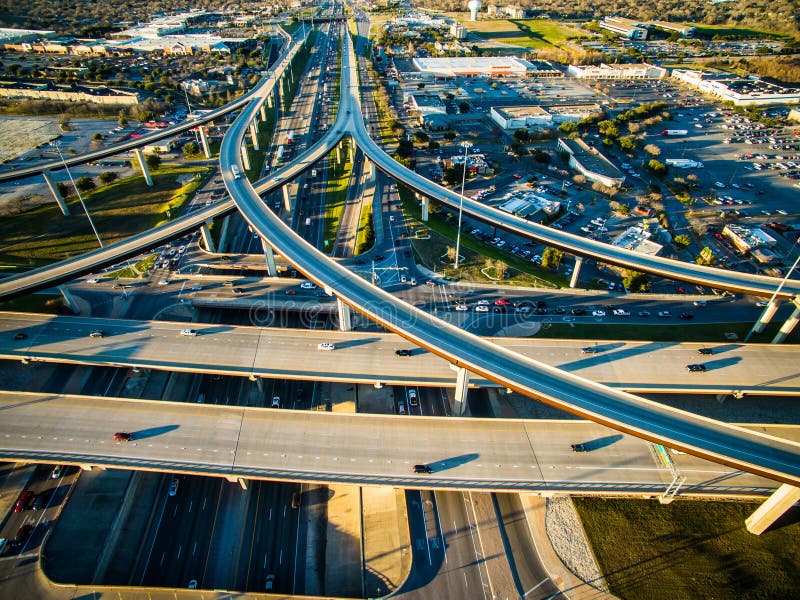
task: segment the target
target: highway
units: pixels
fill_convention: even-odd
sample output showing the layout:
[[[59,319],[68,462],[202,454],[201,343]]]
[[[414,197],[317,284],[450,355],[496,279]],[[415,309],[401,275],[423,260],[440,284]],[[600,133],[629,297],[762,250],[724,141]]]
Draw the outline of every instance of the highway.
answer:
[[[791,451],[778,457],[762,438],[744,433],[720,422],[704,419],[692,414],[664,408],[642,399],[558,370],[502,348],[457,328],[403,302],[354,275],[300,238],[267,209],[249,182],[231,177],[229,168],[240,161],[239,150],[248,124],[259,108],[255,101],[243,110],[224,138],[220,153],[225,185],[245,218],[278,252],[319,285],[332,292],[348,306],[413,343],[472,373],[491,379],[500,385],[610,427],[714,461],[789,483],[800,481],[800,454]],[[354,71],[352,43],[347,35],[343,38],[342,105],[352,125],[352,112],[358,108],[358,89]]]
[[[672,477],[656,457],[651,445],[633,436],[617,434],[604,427],[587,422],[393,416],[219,406],[189,402],[150,401],[25,392],[0,392],[0,458],[57,464],[90,464],[107,467],[312,483],[346,483],[432,489],[582,493],[660,494]],[[778,487],[774,481],[684,455],[675,455],[674,460],[686,480],[680,495],[764,496]],[[749,447],[747,439],[757,434],[771,450],[775,460],[795,461],[800,447],[799,426],[753,425],[727,428],[737,433],[743,448]],[[426,463],[435,471],[430,475],[413,474],[412,465]],[[132,432],[133,440],[126,443],[112,440],[115,431]],[[589,452],[572,453],[569,443],[589,444]]]
[[[210,324],[42,315],[38,313],[0,313],[0,358],[104,366],[150,368],[182,372],[321,381],[395,385],[455,386],[455,376],[448,362],[420,348],[411,347],[401,336],[386,333],[327,331]],[[642,393],[689,393],[722,394],[740,392],[750,395],[800,395],[800,351],[792,345],[718,344],[542,339],[494,337],[483,340],[552,367],[619,389]],[[687,374],[686,363],[705,363],[708,372]],[[470,383],[480,387],[496,387],[492,380],[476,376]],[[335,351],[319,351],[316,346],[322,342],[335,343]],[[197,331],[195,338],[179,334],[187,325]],[[699,348],[714,348],[712,356],[698,355]],[[91,331],[103,330],[104,338],[89,338]],[[643,361],[659,365],[659,369],[642,369]],[[395,351],[410,350],[412,356],[397,356]],[[13,338],[20,332],[28,337],[19,341]]]

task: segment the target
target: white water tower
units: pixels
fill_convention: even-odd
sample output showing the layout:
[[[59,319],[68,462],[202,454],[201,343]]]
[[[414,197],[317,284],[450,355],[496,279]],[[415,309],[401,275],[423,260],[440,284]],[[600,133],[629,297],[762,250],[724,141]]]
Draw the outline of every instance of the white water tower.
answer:
[[[468,5],[470,12],[470,20],[475,22],[478,18],[478,12],[482,6],[481,0],[469,0]]]

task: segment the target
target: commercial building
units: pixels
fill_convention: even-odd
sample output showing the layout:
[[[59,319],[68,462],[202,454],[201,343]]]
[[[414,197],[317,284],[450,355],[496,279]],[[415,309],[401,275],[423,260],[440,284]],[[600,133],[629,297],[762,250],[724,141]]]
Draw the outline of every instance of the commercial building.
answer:
[[[458,22],[453,22],[450,26],[450,35],[457,40],[461,40],[467,38],[467,30],[465,26]]]
[[[599,24],[600,28],[607,30],[632,40],[646,40],[648,32],[646,28],[642,23],[621,17],[605,17]]]
[[[533,65],[528,61],[514,57],[444,57],[440,58],[414,58],[413,62],[415,69],[425,75],[433,77],[520,77],[524,76],[534,69]]]
[[[723,228],[722,235],[728,238],[739,251],[745,253],[758,248],[767,248],[772,247],[776,244],[776,240],[761,229],[755,228],[751,228],[735,224],[728,224]]]
[[[636,225],[628,228],[613,241],[612,245],[618,247],[653,256],[657,255],[664,246],[652,240],[653,234],[649,228],[644,225]]]
[[[665,31],[678,33],[681,37],[686,39],[695,37],[696,32],[696,27],[692,26],[688,26],[680,23],[673,23],[662,21],[652,21],[651,25],[656,28]]]
[[[57,37],[56,32],[51,30],[34,30],[10,28],[0,28],[0,44],[18,44],[24,42],[30,42],[43,39],[51,39]]]
[[[514,130],[522,128],[543,128],[556,127],[564,122],[576,122],[588,117],[599,114],[602,109],[597,103],[587,105],[572,105],[543,107],[530,105],[507,107],[491,107],[489,117],[500,127],[507,130]]]
[[[712,73],[700,71],[683,69],[674,69],[671,73],[672,78],[682,82],[702,92],[716,97],[723,101],[729,101],[738,106],[790,105],[800,103],[800,90],[770,83],[755,77],[742,78],[737,76],[724,73]]]
[[[635,64],[623,64],[611,65],[607,64],[579,66],[580,65],[570,65],[567,69],[567,73],[577,78],[585,79],[606,80],[641,79],[652,79],[659,80],[667,77],[668,73],[667,69],[646,63],[637,63]]]
[[[438,114],[442,115],[446,114],[446,106],[439,96],[435,94],[410,94],[407,99],[410,109],[418,112],[423,117],[434,114]]]
[[[552,216],[558,214],[561,208],[560,201],[550,200],[532,192],[524,191],[515,191],[508,194],[504,197],[504,202],[498,206],[499,210],[530,220],[538,220],[537,216],[545,217],[543,215]]]
[[[617,187],[623,184],[626,177],[612,163],[597,150],[589,146],[580,139],[558,138],[558,150],[569,154],[569,165],[581,174],[585,176],[588,181],[599,183],[607,187]]]
[[[74,84],[68,85],[58,85],[49,80],[41,83],[17,82],[0,82],[0,97],[15,99],[30,99],[73,102],[85,102],[98,104],[131,106],[139,103],[139,93],[112,89],[104,86],[91,87]]]

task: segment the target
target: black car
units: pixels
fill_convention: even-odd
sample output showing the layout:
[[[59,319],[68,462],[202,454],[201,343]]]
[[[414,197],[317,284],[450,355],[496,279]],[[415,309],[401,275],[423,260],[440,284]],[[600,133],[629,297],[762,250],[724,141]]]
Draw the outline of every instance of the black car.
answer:
[[[703,364],[690,364],[686,367],[688,372],[704,372],[707,370],[705,365]]]
[[[429,465],[425,464],[418,464],[413,466],[413,472],[416,473],[429,474],[433,472],[432,468]]]
[[[22,332],[17,332],[13,337],[14,340],[23,340],[27,339],[28,335],[26,333]]]
[[[585,444],[580,443],[578,444],[571,444],[571,450],[574,452],[584,452],[588,451],[588,450]]]
[[[586,310],[581,308],[573,308],[571,311],[572,315],[580,316],[586,314]]]
[[[713,353],[713,349],[711,348],[700,348],[699,350],[698,348],[698,353],[702,355],[712,355]]]
[[[395,351],[396,356],[400,356],[404,357],[411,356],[413,351],[409,349],[399,349]]]
[[[690,313],[681,313],[679,316],[679,318],[685,320],[689,320],[693,319],[694,315]]]
[[[557,314],[564,314],[566,311],[567,310],[563,307],[557,307],[554,309],[554,313]]]
[[[53,488],[42,491],[36,498],[32,506],[32,510],[36,511],[44,509],[47,505],[53,492]]]

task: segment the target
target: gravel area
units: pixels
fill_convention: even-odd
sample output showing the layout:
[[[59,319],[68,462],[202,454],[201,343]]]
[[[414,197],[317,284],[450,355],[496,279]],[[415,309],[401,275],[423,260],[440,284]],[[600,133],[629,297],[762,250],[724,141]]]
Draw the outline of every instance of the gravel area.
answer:
[[[590,548],[582,525],[573,505],[571,498],[549,498],[546,504],[546,531],[551,544],[563,563],[578,577],[589,585],[605,592],[610,592],[600,572]]]

